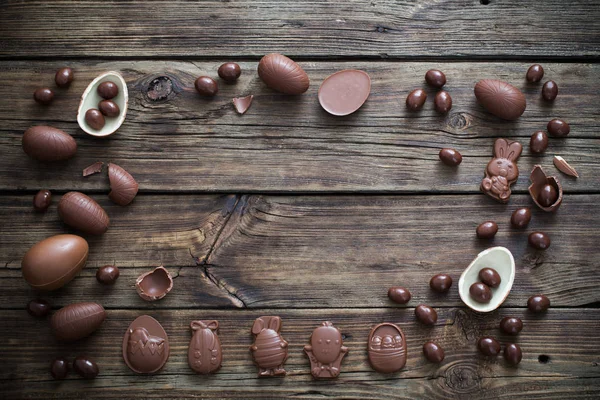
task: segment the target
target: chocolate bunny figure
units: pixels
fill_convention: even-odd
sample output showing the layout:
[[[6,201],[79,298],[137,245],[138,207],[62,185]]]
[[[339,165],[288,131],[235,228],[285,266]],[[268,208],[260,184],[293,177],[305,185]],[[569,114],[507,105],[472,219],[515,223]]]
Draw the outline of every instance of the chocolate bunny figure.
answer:
[[[281,318],[277,316],[264,316],[256,319],[252,328],[252,332],[255,336],[254,344],[250,348],[255,363],[259,369],[259,377],[278,376],[282,376],[286,374],[283,365],[288,356],[288,343],[282,337],[279,332],[281,327]]]
[[[214,320],[204,321],[191,321],[190,326],[193,332],[193,336],[190,343],[188,353],[188,361],[190,368],[201,374],[208,374],[216,371],[221,367],[222,357],[222,350],[220,341],[217,332],[219,326],[218,321]]]
[[[517,181],[519,173],[516,161],[519,157],[522,151],[522,145],[517,142],[510,142],[504,138],[500,138],[495,141],[494,150],[494,157],[488,164],[485,171],[485,176],[482,181],[481,186],[481,190],[489,196],[503,203],[508,203],[511,193],[510,186]]]

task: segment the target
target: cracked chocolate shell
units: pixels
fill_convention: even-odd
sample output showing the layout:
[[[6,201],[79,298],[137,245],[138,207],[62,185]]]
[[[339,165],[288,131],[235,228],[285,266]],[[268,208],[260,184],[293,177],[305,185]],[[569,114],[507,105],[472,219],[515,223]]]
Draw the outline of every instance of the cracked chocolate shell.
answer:
[[[489,312],[498,308],[504,301],[508,295],[512,287],[515,276],[515,262],[512,254],[507,248],[501,247],[493,247],[480,252],[478,255],[462,273],[458,284],[459,294],[463,302],[469,307],[475,311],[480,312]],[[500,275],[501,281],[498,287],[494,288],[490,288],[492,296],[488,303],[479,303],[472,298],[469,291],[470,287],[475,283],[480,282],[479,271],[485,268],[492,268]]]
[[[541,209],[547,212],[556,211],[561,205],[563,197],[563,192],[561,184],[555,176],[547,176],[540,165],[535,165],[531,173],[530,178],[531,184],[528,189],[531,196],[536,205]],[[541,194],[547,184],[554,189],[556,195],[556,199],[552,204],[545,206],[539,202]]]
[[[138,184],[130,173],[121,167],[115,164],[109,163],[108,168],[108,172],[111,190],[108,197],[115,203],[122,206],[127,205],[133,201],[138,191]]]
[[[81,98],[77,115],[77,120],[79,125],[82,130],[92,136],[103,137],[113,134],[122,124],[125,118],[127,112],[128,96],[128,91],[126,83],[121,74],[115,71],[110,71],[100,75],[91,82],[83,93]],[[105,125],[100,129],[95,129],[90,126],[86,120],[85,116],[87,111],[91,109],[97,109],[99,104],[104,98],[100,96],[97,90],[98,86],[105,82],[112,82],[118,87],[118,94],[111,99],[118,107],[120,111],[118,116],[109,118],[105,118]]]
[[[143,274],[138,277],[136,281],[136,290],[141,298],[147,301],[155,301],[163,298],[170,292],[173,286],[173,280],[169,272],[164,267],[160,266],[149,272]]]

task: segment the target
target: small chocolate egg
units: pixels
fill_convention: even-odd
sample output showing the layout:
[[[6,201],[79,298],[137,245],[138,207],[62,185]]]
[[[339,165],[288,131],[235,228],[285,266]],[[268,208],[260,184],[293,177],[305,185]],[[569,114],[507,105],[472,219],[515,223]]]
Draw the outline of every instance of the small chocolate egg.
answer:
[[[492,293],[489,286],[481,282],[475,282],[470,286],[469,291],[471,298],[475,301],[479,303],[489,303],[492,297]]]
[[[388,295],[389,299],[396,303],[401,304],[405,304],[409,302],[411,298],[411,294],[409,290],[403,287],[398,286],[396,287],[390,287],[388,291]]]
[[[434,325],[437,321],[437,312],[432,308],[424,304],[419,304],[415,309],[415,315],[419,321],[425,325]]]

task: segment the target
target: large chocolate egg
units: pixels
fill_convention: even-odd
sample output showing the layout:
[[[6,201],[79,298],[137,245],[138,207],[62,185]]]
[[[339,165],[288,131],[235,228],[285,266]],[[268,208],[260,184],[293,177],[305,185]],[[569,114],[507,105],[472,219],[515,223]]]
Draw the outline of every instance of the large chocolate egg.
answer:
[[[298,95],[307,91],[310,82],[307,74],[298,64],[286,56],[275,53],[264,56],[261,60],[258,67],[258,74],[261,79],[266,85],[275,90],[284,93],[294,95]]]
[[[21,264],[23,277],[30,285],[36,289],[45,290],[54,290],[61,287],[73,279],[81,270],[85,265],[88,257],[89,247],[87,241],[81,237],[69,234],[62,234],[47,238],[39,242],[30,248],[24,256]]]
[[[491,79],[484,79],[477,83],[474,90],[478,102],[491,113],[505,120],[515,120],[522,115],[526,108],[526,101],[525,97],[521,91],[515,87],[503,81]]]
[[[66,160],[74,156],[77,149],[77,145],[75,141],[71,136],[59,129],[48,126],[35,126],[26,130],[22,138],[22,146],[25,153],[35,159],[42,161],[57,161]]]
[[[106,313],[103,307],[99,304],[91,302],[73,303],[64,307],[52,315],[51,322],[52,329],[55,336],[58,340],[70,342],[86,337],[98,329],[106,317]]]
[[[83,193],[77,192],[69,192],[62,196],[57,208],[59,216],[65,224],[86,233],[98,235],[103,234],[108,229],[109,223],[109,217],[103,208],[95,201]]]

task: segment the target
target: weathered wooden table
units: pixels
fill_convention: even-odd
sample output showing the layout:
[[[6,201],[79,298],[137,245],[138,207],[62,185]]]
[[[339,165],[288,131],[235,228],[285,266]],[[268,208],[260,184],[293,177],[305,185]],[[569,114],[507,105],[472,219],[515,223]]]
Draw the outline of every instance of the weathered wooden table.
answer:
[[[600,5],[599,1],[525,0],[396,1],[386,0],[278,1],[3,1],[0,6],[0,156],[0,398],[281,398],[518,398],[567,399],[600,397],[600,241],[598,236],[600,193]],[[21,277],[20,259],[31,245],[50,235],[71,231],[57,219],[56,204],[60,195],[74,189],[90,194],[109,212],[112,224],[105,236],[88,238],[92,251],[86,268],[72,283],[57,292],[41,295],[57,308],[76,301],[97,301],[108,309],[108,319],[94,335],[71,346],[58,344],[51,335],[47,320],[35,320],[23,310],[27,302],[38,295]],[[517,274],[513,290],[500,310],[482,316],[469,311],[459,299],[455,283],[449,295],[436,295],[427,287],[430,276],[444,271],[456,278],[478,252],[492,245],[508,246],[516,258]],[[126,122],[116,134],[102,141],[86,135],[78,127],[75,118],[79,97],[91,79],[105,70],[121,70],[129,84],[130,100]],[[153,376],[136,376],[122,362],[120,341],[129,322],[145,313],[161,321],[171,340],[171,356],[163,371]],[[279,315],[291,350],[284,379],[258,379],[249,351],[252,321],[260,315]],[[341,119],[328,115],[318,105],[317,89],[327,75],[347,67],[368,71],[373,83],[370,99],[359,112]],[[496,137],[519,140],[525,148],[518,165],[522,172],[509,205],[500,205],[478,191]],[[313,382],[303,349],[313,328],[325,320],[331,320],[342,330],[349,352],[338,380]],[[384,321],[399,323],[408,337],[408,362],[402,373],[385,375],[374,372],[367,362],[366,341],[371,326]],[[49,124],[74,135],[79,147],[75,159],[49,166],[30,160],[21,150],[22,131],[35,124]],[[224,354],[223,368],[215,376],[197,376],[187,365],[190,320],[218,318]],[[502,78],[522,88],[528,99],[528,109],[517,122],[501,122],[476,104],[472,87],[481,78]],[[284,96],[267,89],[255,73],[258,60],[268,52],[281,52],[299,61],[311,78],[311,89],[302,96]],[[98,160],[115,162],[132,172],[141,186],[133,205],[119,208],[107,199],[108,181],[104,175],[81,178],[81,169]],[[445,71],[455,106],[446,117],[434,113],[432,89],[423,111],[409,114],[403,105],[408,91],[424,86],[423,74],[432,67]],[[527,193],[529,172],[536,163],[558,176],[565,190],[564,203],[555,215],[536,209]],[[162,264],[175,276],[175,289],[160,302],[141,301],[133,287],[137,275]],[[92,382],[71,374],[65,382],[53,381],[47,367],[55,356],[73,357],[85,353],[98,362],[102,373]],[[222,84],[216,99],[203,99],[193,90],[193,79],[201,75],[215,76],[218,65],[237,60],[244,70],[237,85]],[[478,354],[474,343],[483,334],[521,345],[525,356],[517,368],[509,367],[501,356],[488,360]],[[554,117],[565,118],[573,128],[567,139],[552,139],[545,156],[533,156],[528,149],[529,136]],[[35,88],[53,84],[54,72],[64,64],[74,68],[77,77],[70,90],[59,90],[51,107],[37,106],[30,97]],[[525,83],[525,71],[532,62],[543,63],[547,78],[557,81],[561,93],[551,106],[540,100],[540,86]],[[417,324],[412,309],[421,302],[435,306],[440,318],[433,329]],[[533,220],[526,232],[509,228],[510,213],[519,206],[532,206]],[[122,271],[115,287],[103,287],[95,281],[96,267],[115,263]],[[446,359],[438,366],[425,361],[420,347],[431,338],[446,348]],[[46,214],[35,214],[31,205],[33,193],[42,188],[52,189],[55,201]],[[509,314],[522,318],[526,327],[516,339],[501,334],[497,322]],[[460,149],[465,159],[457,170],[442,166],[436,155],[442,146]],[[546,315],[533,315],[525,309],[528,296],[545,292],[553,303]],[[527,246],[527,233],[541,229],[552,237],[552,247],[541,253]],[[385,294],[391,285],[406,285],[414,298],[406,307],[392,304]],[[474,231],[478,223],[492,218],[501,228],[492,242],[477,241]],[[579,180],[562,175],[551,165],[554,154],[561,155],[579,170]],[[254,104],[245,116],[236,115],[230,98],[254,93]]]

